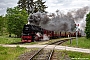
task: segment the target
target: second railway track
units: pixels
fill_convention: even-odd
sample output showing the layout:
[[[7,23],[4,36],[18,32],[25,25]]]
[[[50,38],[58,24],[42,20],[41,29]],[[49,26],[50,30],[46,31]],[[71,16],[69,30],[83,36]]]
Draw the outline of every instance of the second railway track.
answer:
[[[50,45],[59,45],[72,39],[62,39],[64,40],[60,40],[47,44]]]

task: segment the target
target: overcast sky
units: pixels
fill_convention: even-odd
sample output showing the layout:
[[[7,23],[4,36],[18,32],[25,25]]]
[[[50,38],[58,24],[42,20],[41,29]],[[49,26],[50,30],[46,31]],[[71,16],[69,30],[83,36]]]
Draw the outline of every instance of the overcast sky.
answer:
[[[69,10],[79,8],[86,6],[89,6],[90,4],[90,0],[43,0],[46,1],[46,5],[49,7],[45,10],[48,11],[50,14],[50,12],[54,12],[58,9],[59,10],[67,10],[71,9]],[[17,5],[18,0],[0,0],[0,15],[2,15],[6,13],[7,6],[8,7],[13,7]]]

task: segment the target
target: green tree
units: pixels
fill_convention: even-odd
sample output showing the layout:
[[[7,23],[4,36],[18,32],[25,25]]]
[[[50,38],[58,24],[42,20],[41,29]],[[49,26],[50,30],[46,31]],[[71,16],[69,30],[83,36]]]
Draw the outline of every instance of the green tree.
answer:
[[[17,35],[15,36],[20,37],[22,32],[23,25],[25,25],[26,24],[28,15],[27,14],[25,10],[22,10],[17,7],[13,7],[15,8],[9,8],[8,7],[6,16],[7,20],[7,30],[9,33],[10,35],[11,33]]]
[[[88,15],[87,13],[86,20],[86,29],[85,27],[86,38],[90,38],[90,12]]]
[[[19,0],[18,2],[18,6],[20,9],[24,9],[28,12],[28,16],[30,13],[34,13],[38,11],[43,12],[47,12],[45,10],[47,7],[43,4],[46,3],[41,1],[43,0],[36,0],[38,1],[30,0]]]
[[[44,4],[46,3],[41,0],[37,0],[37,2],[36,0],[34,6],[35,6],[34,10],[35,8],[34,12],[40,11],[41,12],[47,12],[44,10],[48,7],[45,5]]]
[[[21,9],[24,9],[28,12],[28,16],[30,12],[31,14],[33,12],[33,8],[34,4],[33,0],[19,0],[17,4],[19,5],[17,6]]]
[[[4,23],[4,17],[2,16],[0,16],[0,35],[3,35],[3,31]]]

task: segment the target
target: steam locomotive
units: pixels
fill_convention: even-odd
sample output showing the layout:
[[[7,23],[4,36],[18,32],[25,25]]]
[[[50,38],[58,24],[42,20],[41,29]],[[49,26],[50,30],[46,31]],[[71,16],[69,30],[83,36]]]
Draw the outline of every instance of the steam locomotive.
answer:
[[[24,25],[21,38],[21,42],[31,42],[45,40],[53,39],[65,37],[71,36],[69,37],[75,37],[76,36],[76,32],[71,33],[69,32],[60,32],[52,31],[44,29],[39,26],[37,26],[33,25],[28,24]],[[81,35],[81,33],[79,31],[78,34],[79,38]]]

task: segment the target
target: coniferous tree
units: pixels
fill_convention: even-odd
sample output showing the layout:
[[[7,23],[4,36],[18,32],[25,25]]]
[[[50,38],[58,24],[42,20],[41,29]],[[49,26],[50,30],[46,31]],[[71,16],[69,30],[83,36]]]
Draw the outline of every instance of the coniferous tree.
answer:
[[[44,10],[48,7],[45,5],[44,4],[46,3],[41,0],[37,0],[36,2],[35,0],[35,9],[36,11],[35,12],[39,11],[40,12],[47,12]]]
[[[90,12],[88,15],[87,13],[86,20],[86,29],[85,27],[86,38],[90,38]]]
[[[20,9],[24,9],[29,13],[27,14],[32,13],[33,13],[33,8],[34,4],[33,0],[19,0],[18,2],[18,6]]]
[[[34,0],[19,0],[18,5],[19,8],[21,9],[25,9],[28,13],[28,14],[32,13],[36,13],[37,11],[42,12],[46,12],[45,9],[47,8],[46,5],[43,4],[46,3],[41,1],[43,0],[32,1]]]
[[[26,8],[26,1],[28,0],[19,0],[18,3],[19,8],[24,9]]]

